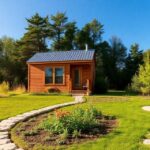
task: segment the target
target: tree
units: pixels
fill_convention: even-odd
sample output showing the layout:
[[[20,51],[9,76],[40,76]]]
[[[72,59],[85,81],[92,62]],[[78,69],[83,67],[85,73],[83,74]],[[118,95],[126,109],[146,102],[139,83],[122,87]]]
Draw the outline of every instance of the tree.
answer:
[[[124,77],[123,70],[125,67],[126,53],[127,49],[126,48],[120,39],[116,37],[112,37],[110,40],[110,45],[109,43],[110,48],[106,51],[109,51],[107,52],[105,57],[107,57],[107,60],[108,62],[106,62],[107,64],[107,68],[109,68],[107,72],[106,70],[106,76],[108,77],[108,81],[110,86],[110,88],[118,89],[122,89],[124,88],[123,83]],[[107,63],[109,62],[109,64]]]
[[[150,53],[148,51],[145,53],[144,64],[142,65],[140,65],[139,69],[139,73],[134,76],[132,82],[133,80],[132,84],[132,88],[135,92],[136,91],[140,92],[144,94],[148,94],[149,96],[150,92]]]
[[[18,69],[19,68],[16,61],[15,62],[16,54],[16,41],[13,39],[9,37],[2,37],[0,41],[2,42],[1,47],[2,57],[1,55],[0,62],[1,60],[0,67],[0,82],[4,81],[8,82],[10,86],[12,86],[16,80],[19,74]]]
[[[41,17],[37,12],[35,15],[28,19],[26,19],[28,23],[28,27],[26,29],[27,32],[24,35],[18,42],[17,40],[17,47],[18,53],[16,54],[17,56],[16,61],[19,62],[20,66],[20,78],[21,82],[27,83],[27,68],[26,61],[31,57],[37,52],[43,52],[48,51],[46,40],[48,36],[50,31],[49,32],[48,23],[48,17]]]
[[[0,41],[0,59],[2,57],[3,49],[3,44],[1,39]]]
[[[135,75],[135,72],[136,74],[139,68],[139,65],[142,64],[143,64],[143,54],[142,50],[139,50],[139,46],[136,42],[135,44],[131,45],[130,51],[127,58],[126,57],[125,70],[124,72],[126,76],[125,81],[126,79],[125,83],[125,87],[129,84],[131,83],[131,78],[132,80],[133,75]]]
[[[64,36],[61,40],[60,42],[61,44],[61,48],[64,50],[71,50],[75,48],[75,38],[77,27],[76,28],[76,23],[74,22],[69,22],[66,26],[66,30]]]
[[[52,38],[52,44],[51,46],[52,50],[58,50],[58,51],[62,50],[61,43],[62,39],[64,36],[66,30],[68,18],[65,13],[59,13],[59,11],[56,15],[52,15],[51,18],[50,27],[49,25],[50,32],[49,36],[51,40]]]
[[[49,33],[48,26],[48,17],[42,18],[44,17],[39,16],[39,14],[37,13],[29,19],[26,19],[28,23],[28,27],[26,29],[27,31],[21,39],[22,40],[19,40],[17,44],[18,44],[20,55],[20,60],[21,58],[24,62],[34,54],[37,52],[41,52],[48,51],[46,43],[46,39],[48,36],[48,31]]]
[[[86,48],[85,47],[85,44],[89,44],[88,45],[90,49],[95,49],[96,45],[100,43],[101,42],[102,34],[104,33],[103,28],[103,26],[98,20],[94,19],[94,20],[89,23],[88,23],[80,30],[78,32],[76,36],[76,42],[77,48],[82,49]]]

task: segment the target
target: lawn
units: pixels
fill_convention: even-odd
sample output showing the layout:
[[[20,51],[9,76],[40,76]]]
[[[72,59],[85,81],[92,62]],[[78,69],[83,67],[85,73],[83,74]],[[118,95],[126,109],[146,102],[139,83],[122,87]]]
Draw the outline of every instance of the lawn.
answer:
[[[150,97],[130,96],[114,96],[108,95],[110,96],[93,96],[87,97],[88,101],[87,104],[82,104],[83,108],[90,104],[94,105],[97,108],[101,110],[103,114],[112,115],[116,116],[118,120],[118,127],[111,133],[95,141],[92,141],[88,142],[78,145],[74,145],[68,149],[76,149],[85,150],[88,148],[87,147],[93,150],[146,150],[150,149],[150,147],[145,146],[142,144],[142,140],[146,134],[147,134],[150,129],[150,112],[146,112],[141,109],[142,106],[146,105],[150,105]],[[74,105],[67,109],[72,109],[71,107],[74,107]]]
[[[150,147],[142,145],[142,141],[144,137],[150,130],[150,112],[142,111],[141,107],[146,105],[150,105],[150,97],[134,96],[127,96],[122,93],[118,93],[120,94],[115,94],[111,95],[111,94],[99,96],[91,96],[87,97],[87,103],[80,104],[81,107],[85,108],[90,105],[94,105],[97,108],[102,111],[103,114],[108,115],[113,115],[117,117],[118,125],[112,132],[98,139],[93,141],[89,141],[79,144],[70,145],[64,148],[71,150],[71,149],[86,150],[87,148],[93,150],[149,150]],[[72,100],[72,98],[68,96],[36,96],[20,95],[22,96],[17,96],[6,98],[0,98],[0,120],[29,110],[40,108],[46,106],[64,102]],[[79,106],[80,105],[75,106],[70,106],[63,109],[72,110]],[[44,149],[48,150],[48,148]]]
[[[9,117],[14,116],[18,114],[22,113],[36,109],[37,109],[48,106],[53,105],[60,103],[68,102],[69,101],[73,101],[73,98],[70,96],[54,96],[36,95],[23,94],[21,95],[16,96],[12,96],[5,98],[0,98],[0,121]]]

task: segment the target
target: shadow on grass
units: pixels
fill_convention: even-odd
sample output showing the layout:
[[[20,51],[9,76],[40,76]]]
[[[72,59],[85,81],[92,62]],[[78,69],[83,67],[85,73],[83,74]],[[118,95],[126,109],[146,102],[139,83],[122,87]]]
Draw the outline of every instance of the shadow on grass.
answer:
[[[107,96],[138,96],[138,94],[133,92],[120,91],[116,90],[109,90],[107,93],[103,94],[99,94],[100,95],[104,96],[102,95]],[[93,94],[96,95],[97,95],[97,94]]]

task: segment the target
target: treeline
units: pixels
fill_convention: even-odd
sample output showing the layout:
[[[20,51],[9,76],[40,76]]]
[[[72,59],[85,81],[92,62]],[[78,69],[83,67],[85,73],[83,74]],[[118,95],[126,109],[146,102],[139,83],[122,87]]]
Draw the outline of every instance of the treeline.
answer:
[[[96,79],[95,92],[105,92],[108,88],[121,90],[127,88],[131,83],[132,78],[135,73],[137,73],[140,64],[143,64],[143,52],[136,43],[131,46],[129,52],[125,46],[120,39],[116,37],[112,37],[109,41],[103,41],[102,36],[104,32],[104,26],[102,23],[95,19],[88,23],[84,25],[84,27],[80,29],[77,26],[76,22],[70,22],[67,17],[65,13],[58,13],[54,15],[42,17],[37,13],[29,19],[26,19],[28,24],[26,28],[26,32],[21,39],[15,41],[14,39],[7,37],[2,37],[0,40],[0,82],[5,81],[9,83],[10,87],[20,84],[27,85],[27,67],[26,62],[31,56],[37,52],[57,51],[64,50],[81,49],[85,50],[85,44],[88,44],[88,49],[96,49]]]

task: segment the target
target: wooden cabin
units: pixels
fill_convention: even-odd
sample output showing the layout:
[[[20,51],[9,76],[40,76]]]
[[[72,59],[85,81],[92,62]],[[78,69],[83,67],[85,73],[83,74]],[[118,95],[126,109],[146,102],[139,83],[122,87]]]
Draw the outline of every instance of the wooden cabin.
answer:
[[[37,53],[27,61],[28,67],[28,91],[33,93],[50,92],[55,92],[53,91],[62,92],[76,94],[90,94],[93,92],[95,77],[95,51],[93,50],[73,50],[69,51],[61,51],[51,52]]]

